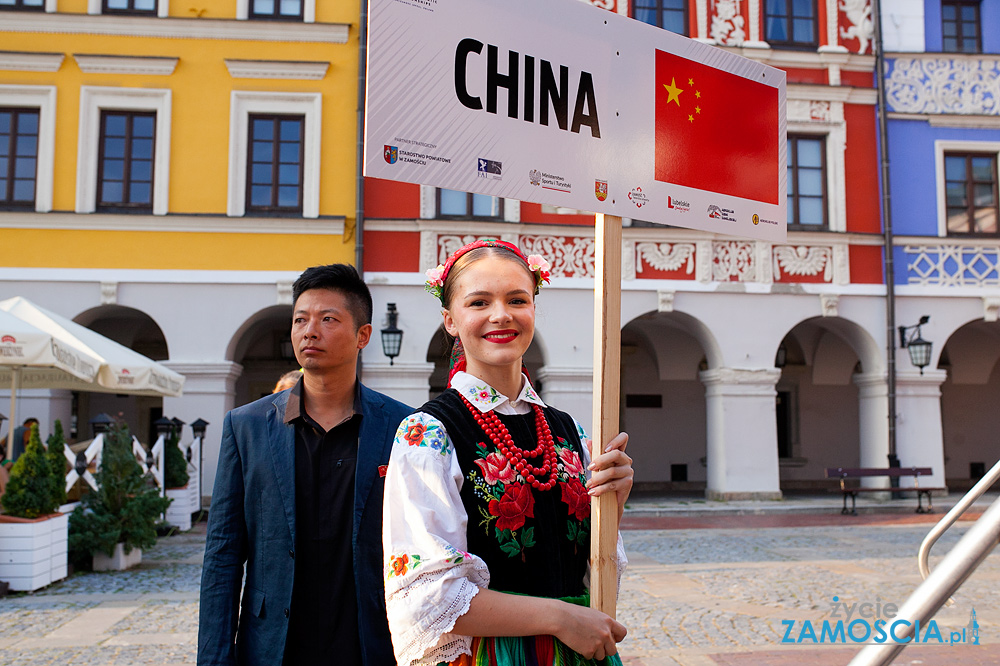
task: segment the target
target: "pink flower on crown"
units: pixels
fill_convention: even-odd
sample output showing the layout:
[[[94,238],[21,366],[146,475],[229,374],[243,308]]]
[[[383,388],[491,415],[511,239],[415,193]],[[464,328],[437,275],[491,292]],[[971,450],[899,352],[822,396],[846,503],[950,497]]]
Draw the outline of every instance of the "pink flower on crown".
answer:
[[[527,257],[529,268],[532,272],[541,270],[540,271],[546,273],[550,271],[551,267],[549,262],[539,255],[534,255],[534,254]]]
[[[443,286],[443,282],[444,266],[439,264],[436,268],[428,269],[425,273],[428,285],[433,286]]]

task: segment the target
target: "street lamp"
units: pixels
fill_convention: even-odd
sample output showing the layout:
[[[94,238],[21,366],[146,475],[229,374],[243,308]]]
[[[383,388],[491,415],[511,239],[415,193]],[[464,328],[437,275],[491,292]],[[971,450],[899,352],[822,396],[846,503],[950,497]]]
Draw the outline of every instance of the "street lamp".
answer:
[[[381,329],[381,336],[383,351],[384,355],[390,358],[390,365],[393,365],[394,358],[398,356],[400,352],[403,331],[397,327],[398,314],[395,303],[388,303],[386,316],[388,324],[386,328]]]
[[[920,318],[918,324],[911,326],[902,326],[898,327],[900,338],[900,348],[907,349],[912,365],[920,369],[920,374],[923,375],[923,368],[929,365],[931,356],[932,346],[932,342],[926,341],[920,337],[920,327],[929,322],[929,316],[925,315]]]

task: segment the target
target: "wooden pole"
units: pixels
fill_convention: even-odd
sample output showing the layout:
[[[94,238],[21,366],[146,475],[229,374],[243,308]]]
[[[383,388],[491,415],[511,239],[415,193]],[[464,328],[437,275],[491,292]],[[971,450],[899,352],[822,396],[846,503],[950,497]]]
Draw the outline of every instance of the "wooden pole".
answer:
[[[621,217],[596,214],[594,342],[594,369],[592,457],[598,456],[619,431],[619,413],[621,330],[621,246],[622,228]],[[616,552],[617,548],[618,510],[615,493],[607,493],[592,499],[591,522],[591,575],[590,579],[591,607],[602,611],[612,618],[616,617],[617,575]]]

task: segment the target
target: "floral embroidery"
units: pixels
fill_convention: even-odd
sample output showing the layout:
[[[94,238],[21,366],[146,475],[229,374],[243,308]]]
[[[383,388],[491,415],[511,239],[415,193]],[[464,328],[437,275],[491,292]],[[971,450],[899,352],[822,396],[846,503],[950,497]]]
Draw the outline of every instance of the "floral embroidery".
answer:
[[[415,554],[411,556],[406,554],[390,557],[390,570],[387,575],[387,579],[394,576],[399,577],[405,575],[407,571],[415,569],[421,564],[422,560],[421,556]]]
[[[466,393],[470,402],[479,405],[494,405],[502,401],[505,397],[489,385],[483,383],[472,385],[466,389]]]
[[[460,551],[448,543],[445,547],[446,552],[450,555],[445,560],[446,563],[455,564],[460,564],[470,557],[470,554],[464,551]]]
[[[417,423],[409,426],[405,435],[404,438],[411,446],[419,446],[422,442],[424,434],[427,426],[421,423]]]
[[[510,463],[503,455],[498,452],[494,452],[485,457],[474,461],[480,468],[487,483],[494,485],[498,483],[510,483],[516,479],[516,473]]]
[[[577,520],[582,520],[590,516],[591,508],[591,499],[586,489],[578,479],[573,478],[561,484],[562,500],[568,507],[568,515],[575,516]]]
[[[450,444],[440,423],[435,419],[424,414],[415,414],[403,421],[397,430],[394,438],[398,441],[406,441],[410,447],[427,447],[438,452],[442,455],[447,455],[450,451]]]
[[[533,517],[534,498],[531,492],[531,487],[525,484],[514,483],[505,487],[502,497],[498,500],[494,499],[489,502],[489,514],[498,518],[496,526],[497,530],[517,530],[524,525],[526,517]]]
[[[563,448],[558,450],[559,457],[563,467],[569,475],[579,475],[584,473],[583,465],[579,455],[573,450],[569,448]]]
[[[530,384],[526,384],[524,391],[525,399],[530,400],[541,402],[541,400]]]

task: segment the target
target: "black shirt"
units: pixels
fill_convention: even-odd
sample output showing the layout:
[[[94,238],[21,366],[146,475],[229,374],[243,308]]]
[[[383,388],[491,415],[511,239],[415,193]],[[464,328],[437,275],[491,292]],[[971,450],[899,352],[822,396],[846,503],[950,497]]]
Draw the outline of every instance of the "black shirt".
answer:
[[[325,664],[351,666],[362,665],[352,547],[355,474],[361,419],[360,389],[356,386],[353,415],[327,432],[305,412],[302,399],[303,383],[301,379],[290,391],[283,422],[295,425],[296,547],[291,555],[295,560],[293,589],[284,661],[284,666],[313,666]]]

